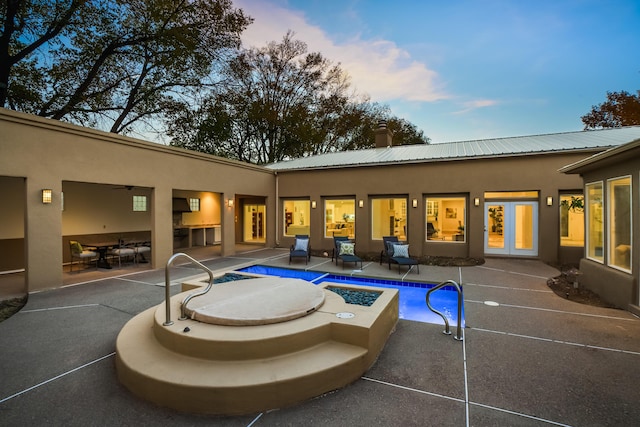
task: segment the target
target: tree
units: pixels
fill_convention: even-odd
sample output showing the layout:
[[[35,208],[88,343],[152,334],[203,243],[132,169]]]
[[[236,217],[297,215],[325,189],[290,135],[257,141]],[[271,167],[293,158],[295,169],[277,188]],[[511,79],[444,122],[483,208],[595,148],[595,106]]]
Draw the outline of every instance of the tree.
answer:
[[[640,90],[635,96],[625,91],[620,92],[607,92],[607,101],[592,108],[591,112],[581,117],[581,119],[585,126],[585,130],[601,128],[610,128],[635,125],[640,125]]]
[[[294,158],[350,149],[368,148],[375,145],[374,133],[378,119],[388,115],[388,108],[369,102],[368,97],[360,96],[351,91],[348,76],[338,65],[334,65],[319,53],[308,53],[306,43],[294,39],[289,31],[280,43],[272,42],[263,48],[254,48],[242,51],[224,68],[225,82],[200,108],[182,112],[174,119],[170,134],[173,145],[252,163],[263,164]],[[394,124],[406,138],[406,142],[427,142],[421,132],[408,122],[397,120]]]
[[[218,61],[240,45],[239,35],[251,21],[241,10],[233,10],[231,0],[124,0],[116,2],[108,0],[9,0],[1,13],[3,27],[0,39],[0,105],[55,119],[63,119],[89,126],[97,126],[119,133],[129,132],[137,121],[158,119],[169,111],[182,108],[197,90],[212,84],[207,78]]]

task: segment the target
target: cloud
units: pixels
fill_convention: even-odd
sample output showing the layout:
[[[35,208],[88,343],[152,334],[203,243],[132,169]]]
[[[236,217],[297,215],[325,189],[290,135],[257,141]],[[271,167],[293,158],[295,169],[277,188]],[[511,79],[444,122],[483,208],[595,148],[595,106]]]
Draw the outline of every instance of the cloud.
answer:
[[[499,101],[495,100],[484,99],[480,100],[475,100],[467,101],[462,103],[463,109],[458,111],[453,112],[453,114],[463,114],[477,109],[495,106],[499,104]]]
[[[416,102],[431,102],[450,98],[439,83],[438,73],[428,68],[427,65],[411,58],[409,52],[397,46],[394,42],[386,40],[364,40],[357,34],[350,39],[338,42],[333,40],[327,32],[317,26],[310,24],[303,13],[284,8],[274,3],[257,0],[235,0],[233,4],[255,19],[241,37],[245,46],[262,47],[271,41],[281,41],[288,29],[295,33],[295,38],[307,43],[310,52],[318,51],[333,63],[340,63],[342,69],[348,73],[351,78],[352,86],[360,93],[368,94],[374,102],[387,102],[393,100],[402,100]]]

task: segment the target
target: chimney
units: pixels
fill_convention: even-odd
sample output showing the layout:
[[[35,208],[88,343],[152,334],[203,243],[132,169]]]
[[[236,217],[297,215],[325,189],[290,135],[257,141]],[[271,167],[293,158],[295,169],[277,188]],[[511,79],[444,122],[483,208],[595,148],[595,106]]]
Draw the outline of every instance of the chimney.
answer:
[[[384,120],[380,120],[378,123],[378,128],[375,132],[375,144],[376,148],[384,148],[392,146],[392,133],[387,127],[387,122]]]

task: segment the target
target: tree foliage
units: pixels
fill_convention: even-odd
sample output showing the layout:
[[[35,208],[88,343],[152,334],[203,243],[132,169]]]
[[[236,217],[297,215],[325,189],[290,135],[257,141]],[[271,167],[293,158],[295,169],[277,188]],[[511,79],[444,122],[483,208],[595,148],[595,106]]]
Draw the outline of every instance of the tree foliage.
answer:
[[[620,92],[607,92],[607,101],[593,107],[589,113],[581,117],[581,119],[585,126],[585,130],[601,128],[611,128],[634,125],[640,125],[640,90],[635,96],[625,91]]]
[[[388,116],[388,109],[355,94],[350,88],[348,77],[340,67],[331,63],[319,53],[308,53],[306,43],[295,39],[289,31],[280,43],[272,42],[263,48],[254,48],[242,51],[224,67],[225,83],[196,110],[182,111],[170,131],[173,145],[253,163],[260,164],[330,152],[372,147],[375,140],[374,132],[378,119]],[[410,123],[397,119],[393,122],[405,143],[427,143],[428,139]]]
[[[231,0],[6,0],[0,14],[2,26],[0,37],[0,106],[56,119],[62,119],[88,126],[98,126],[119,133],[126,133],[137,121],[161,117],[168,112],[184,108],[187,99],[197,90],[212,83],[208,79],[214,66],[232,50],[240,46],[240,34],[251,21],[242,11],[233,9]]]

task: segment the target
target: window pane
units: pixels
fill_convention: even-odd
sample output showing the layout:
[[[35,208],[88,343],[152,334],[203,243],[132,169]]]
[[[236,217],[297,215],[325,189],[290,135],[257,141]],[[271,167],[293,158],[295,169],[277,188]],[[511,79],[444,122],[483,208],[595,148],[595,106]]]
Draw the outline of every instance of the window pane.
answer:
[[[629,176],[624,178],[616,179],[608,181],[609,228],[609,264],[627,270],[631,270],[631,255],[632,251],[631,240],[631,226],[632,222],[631,213],[631,180]]]
[[[586,196],[587,218],[587,257],[596,260],[603,261],[603,206],[602,202],[603,190],[603,186],[602,182],[586,184],[587,193]]]
[[[584,197],[580,194],[567,194],[560,196],[560,228],[561,246],[584,246]]]
[[[334,199],[332,200],[325,200],[325,237],[342,236],[347,236],[351,238],[355,238],[355,200],[351,199]]]
[[[310,200],[283,200],[284,214],[284,234],[288,236],[303,235],[309,235],[310,213]]]
[[[388,199],[373,199],[371,204],[372,214],[372,239],[382,239],[383,236],[397,236],[401,239],[406,239],[406,208],[407,200],[404,198],[390,198]]]
[[[534,246],[533,225],[534,214],[532,205],[519,204],[515,204],[515,222],[514,226],[515,242],[515,249],[519,249],[532,250]]]
[[[465,213],[466,207],[466,198],[462,197],[428,197],[425,204],[426,208],[426,240],[433,241],[444,241],[465,242],[465,231],[466,217]]]
[[[147,209],[147,197],[143,195],[141,196],[133,196],[133,211],[146,211]]]

